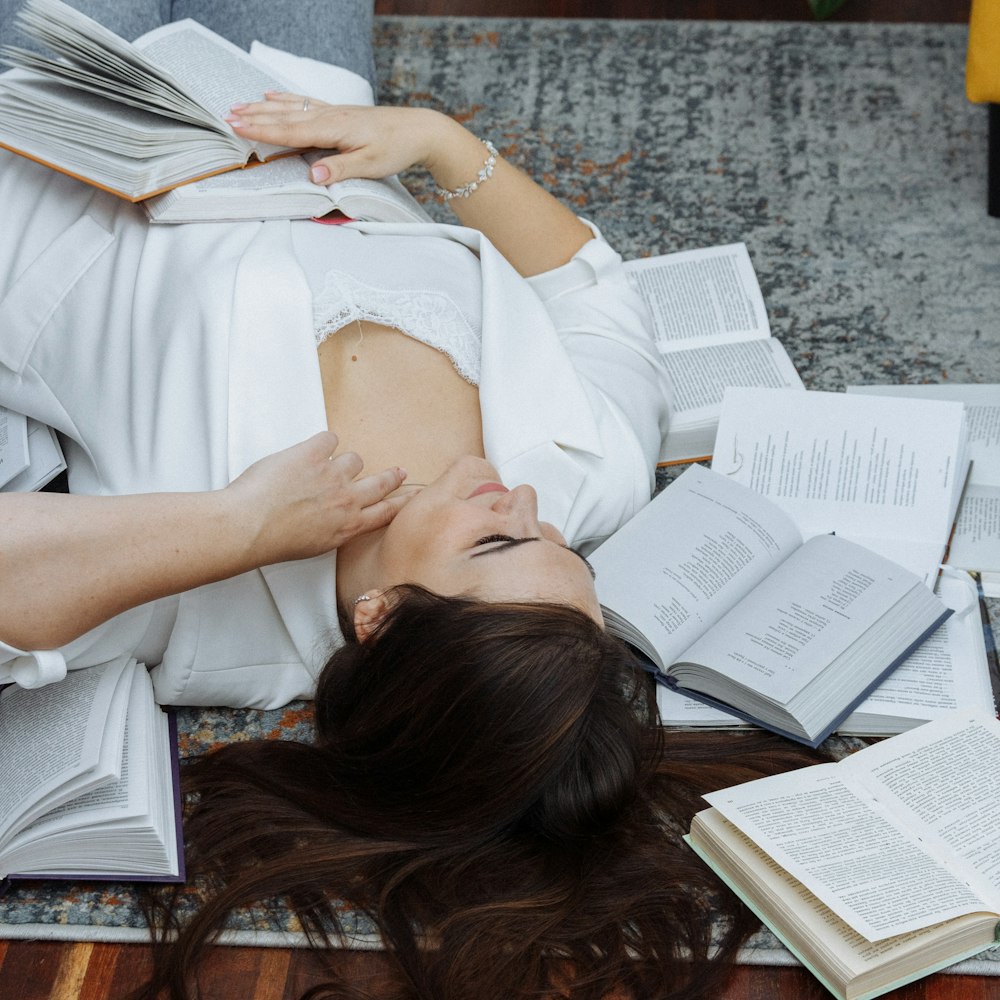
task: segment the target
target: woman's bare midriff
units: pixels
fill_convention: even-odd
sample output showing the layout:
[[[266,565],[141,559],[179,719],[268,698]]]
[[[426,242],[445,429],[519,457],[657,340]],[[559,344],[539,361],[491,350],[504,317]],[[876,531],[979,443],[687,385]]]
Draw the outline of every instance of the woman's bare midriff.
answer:
[[[364,457],[366,472],[396,466],[407,468],[410,483],[428,483],[441,474],[454,458],[464,454],[484,455],[478,389],[463,379],[456,371],[447,355],[390,327],[357,320],[328,337],[317,349],[329,428],[339,436],[338,452],[355,451]]]

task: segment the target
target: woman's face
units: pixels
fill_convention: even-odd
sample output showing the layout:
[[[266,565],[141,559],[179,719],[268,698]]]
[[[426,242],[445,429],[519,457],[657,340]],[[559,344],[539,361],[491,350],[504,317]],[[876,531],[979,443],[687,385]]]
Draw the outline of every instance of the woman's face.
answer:
[[[385,588],[411,582],[443,595],[465,595],[488,601],[547,601],[573,605],[603,624],[589,563],[569,548],[557,528],[538,520],[536,493],[527,484],[508,489],[500,483],[497,471],[484,459],[465,457],[457,460],[442,476],[413,495],[383,534],[379,556]]]

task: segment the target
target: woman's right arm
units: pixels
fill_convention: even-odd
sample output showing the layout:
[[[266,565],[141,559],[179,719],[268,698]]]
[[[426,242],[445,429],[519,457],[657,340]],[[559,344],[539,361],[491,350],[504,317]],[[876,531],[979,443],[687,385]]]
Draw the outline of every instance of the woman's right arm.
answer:
[[[402,484],[406,473],[397,468],[358,478],[363,462],[354,452],[333,457],[337,436],[327,431],[258,462],[222,490],[193,493],[157,493],[123,496],[85,496],[50,493],[0,494],[0,639],[24,650],[56,648],[130,607],[277,562],[306,558],[330,552],[351,537],[388,525],[406,498],[388,496]]]

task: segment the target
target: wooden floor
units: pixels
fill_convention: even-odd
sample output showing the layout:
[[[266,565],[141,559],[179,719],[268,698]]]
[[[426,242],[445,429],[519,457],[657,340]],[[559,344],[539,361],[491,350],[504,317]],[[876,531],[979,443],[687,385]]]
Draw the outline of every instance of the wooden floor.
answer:
[[[146,965],[143,947],[92,944],[0,943],[0,1000],[121,1000],[130,988],[141,983]],[[316,965],[309,952],[221,947],[201,980],[201,1000],[295,1000],[318,980]],[[807,972],[797,969],[739,967],[734,973],[726,990],[716,1000],[827,1000],[829,996]],[[1000,1000],[1000,979],[938,974],[886,995],[893,1000]],[[343,952],[340,963],[341,972],[358,985],[366,986],[376,997],[383,960],[377,953]]]
[[[69,944],[0,941],[0,1000],[119,1000],[142,981],[147,967],[146,949],[139,945]],[[376,0],[376,13],[448,16],[729,19],[733,20],[811,20],[807,0],[545,0]],[[308,952],[271,949],[218,948],[202,979],[202,1000],[293,1000],[317,981],[317,965]],[[848,0],[832,20],[858,21],[963,23],[967,20],[971,0]],[[735,973],[720,1000],[818,1000],[829,995],[802,969],[740,968]],[[894,992],[891,1000],[1000,1000],[1000,979],[938,974]],[[343,973],[359,984],[366,983],[376,995],[384,959],[377,953],[343,952],[338,959]]]

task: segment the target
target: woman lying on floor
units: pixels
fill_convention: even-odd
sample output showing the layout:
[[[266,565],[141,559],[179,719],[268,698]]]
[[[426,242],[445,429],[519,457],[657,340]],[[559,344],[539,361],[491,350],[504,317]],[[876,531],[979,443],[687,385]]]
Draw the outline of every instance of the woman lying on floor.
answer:
[[[712,995],[749,923],[676,839],[703,790],[801,761],[781,744],[693,738],[664,752],[652,691],[625,647],[605,633],[588,565],[571,546],[593,547],[648,501],[664,420],[665,384],[644,311],[603,238],[456,122],[428,109],[331,107],[297,92],[234,108],[232,127],[247,137],[330,149],[318,179],[387,175],[423,164],[462,226],[316,225],[308,221],[148,227],[141,210],[9,153],[0,158],[0,194],[8,237],[0,249],[0,402],[55,426],[66,441],[70,494],[0,496],[0,667],[4,679],[37,686],[126,651],[149,665],[162,703],[266,706],[316,696],[316,743],[236,743],[187,768],[189,861],[211,882],[204,905],[160,956],[148,995],[188,996],[197,962],[233,907],[284,896],[315,943],[337,937],[340,901],[371,916],[396,964],[399,997],[507,998],[542,994],[560,982],[584,998],[622,987],[636,997]],[[344,63],[343,34],[329,5],[259,3],[185,11],[204,21],[238,15],[241,41],[277,20],[328,42],[323,58]],[[156,0],[102,12],[109,28],[127,16],[132,33],[179,12]],[[371,12],[349,0],[335,17],[370,25]],[[710,958],[713,905],[730,929]],[[176,913],[168,896],[156,918],[165,936]],[[370,66],[370,48],[350,45],[354,67]]]

